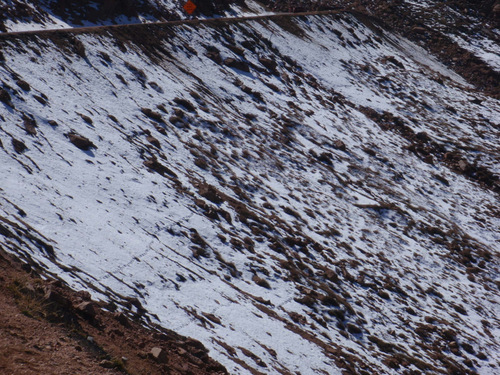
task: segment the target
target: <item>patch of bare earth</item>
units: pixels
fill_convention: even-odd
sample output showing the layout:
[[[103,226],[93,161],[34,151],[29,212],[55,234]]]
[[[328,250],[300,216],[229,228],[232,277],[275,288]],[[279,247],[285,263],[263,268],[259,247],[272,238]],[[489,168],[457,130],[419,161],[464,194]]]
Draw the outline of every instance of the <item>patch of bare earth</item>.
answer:
[[[45,280],[38,273],[9,254],[0,249],[0,374],[58,374],[193,374],[228,374],[220,364],[209,358],[207,350],[197,341],[180,336],[164,329],[147,328],[119,313],[115,313],[105,310],[99,303],[92,301],[86,292],[76,292],[56,280]]]

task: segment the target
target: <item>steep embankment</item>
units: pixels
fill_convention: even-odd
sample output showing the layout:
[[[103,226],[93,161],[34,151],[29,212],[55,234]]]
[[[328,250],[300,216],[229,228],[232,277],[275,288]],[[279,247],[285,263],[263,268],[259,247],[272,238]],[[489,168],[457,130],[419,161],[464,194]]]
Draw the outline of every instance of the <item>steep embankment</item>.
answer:
[[[76,287],[90,289],[96,298],[112,300],[130,315],[152,321],[202,341],[231,373],[410,373],[414,372],[495,374],[498,370],[499,334],[495,310],[498,303],[499,191],[499,101],[476,90],[417,46],[363,18],[342,14],[184,25],[128,27],[91,33],[60,33],[2,38],[0,160],[2,171],[2,229],[15,232],[15,224],[32,227],[46,238],[20,244],[2,233],[2,248],[24,254]],[[129,304],[124,296],[137,298],[140,303]]]
[[[447,66],[457,72],[477,87],[493,96],[500,97],[500,69],[498,57],[500,53],[500,2],[496,0],[423,0],[419,1],[407,0],[340,0],[310,1],[306,3],[299,1],[263,1],[277,11],[288,11],[292,3],[292,9],[313,9],[338,8],[357,11],[375,18],[384,24],[385,28],[392,30],[409,39],[429,51]]]
[[[118,24],[145,23],[178,20],[190,17],[183,8],[185,1],[160,0],[108,0],[97,2],[92,2],[80,0],[10,0],[0,4],[0,32],[7,32],[27,30],[55,29],[76,27]],[[203,17],[218,15],[241,15],[242,12],[251,11],[243,0],[213,0],[209,1],[196,1],[196,9],[192,16]],[[249,0],[250,7],[254,10],[263,8]]]

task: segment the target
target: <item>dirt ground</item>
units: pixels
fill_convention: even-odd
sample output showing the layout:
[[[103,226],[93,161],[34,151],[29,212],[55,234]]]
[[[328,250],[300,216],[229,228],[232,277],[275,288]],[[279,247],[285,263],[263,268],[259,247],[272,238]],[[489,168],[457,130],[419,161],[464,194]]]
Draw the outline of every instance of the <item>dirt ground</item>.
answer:
[[[208,352],[201,343],[163,329],[147,328],[122,314],[104,309],[99,303],[92,301],[86,292],[76,292],[63,285],[60,281],[43,279],[33,270],[0,248],[0,373],[8,375],[37,374],[51,375],[74,374],[220,374],[228,374],[224,368],[208,356]]]

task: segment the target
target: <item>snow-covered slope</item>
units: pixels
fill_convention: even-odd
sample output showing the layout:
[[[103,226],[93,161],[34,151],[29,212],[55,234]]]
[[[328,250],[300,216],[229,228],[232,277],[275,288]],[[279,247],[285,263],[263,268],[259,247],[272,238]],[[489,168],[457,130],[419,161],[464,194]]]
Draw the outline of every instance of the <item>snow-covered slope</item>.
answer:
[[[1,41],[0,142],[2,247],[28,255],[75,287],[91,289],[96,298],[113,300],[136,313],[203,342],[231,374],[450,373],[494,374],[499,372],[498,257],[500,243],[499,182],[499,102],[479,92],[413,43],[348,14],[227,22],[213,21],[189,25],[128,27],[89,33],[5,37]],[[34,234],[21,244],[7,234],[16,231],[16,225]]]

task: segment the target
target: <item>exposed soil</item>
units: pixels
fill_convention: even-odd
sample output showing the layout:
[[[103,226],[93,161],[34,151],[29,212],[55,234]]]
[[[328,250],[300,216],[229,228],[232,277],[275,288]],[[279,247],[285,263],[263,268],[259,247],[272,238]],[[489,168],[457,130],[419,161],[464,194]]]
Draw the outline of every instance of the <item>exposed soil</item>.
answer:
[[[203,345],[197,341],[186,338],[164,329],[154,328],[149,329],[119,313],[113,313],[102,308],[100,304],[91,300],[89,293],[73,291],[56,280],[44,279],[28,265],[23,263],[0,248],[0,374],[103,374],[227,374],[226,370],[218,363],[209,358]]]

